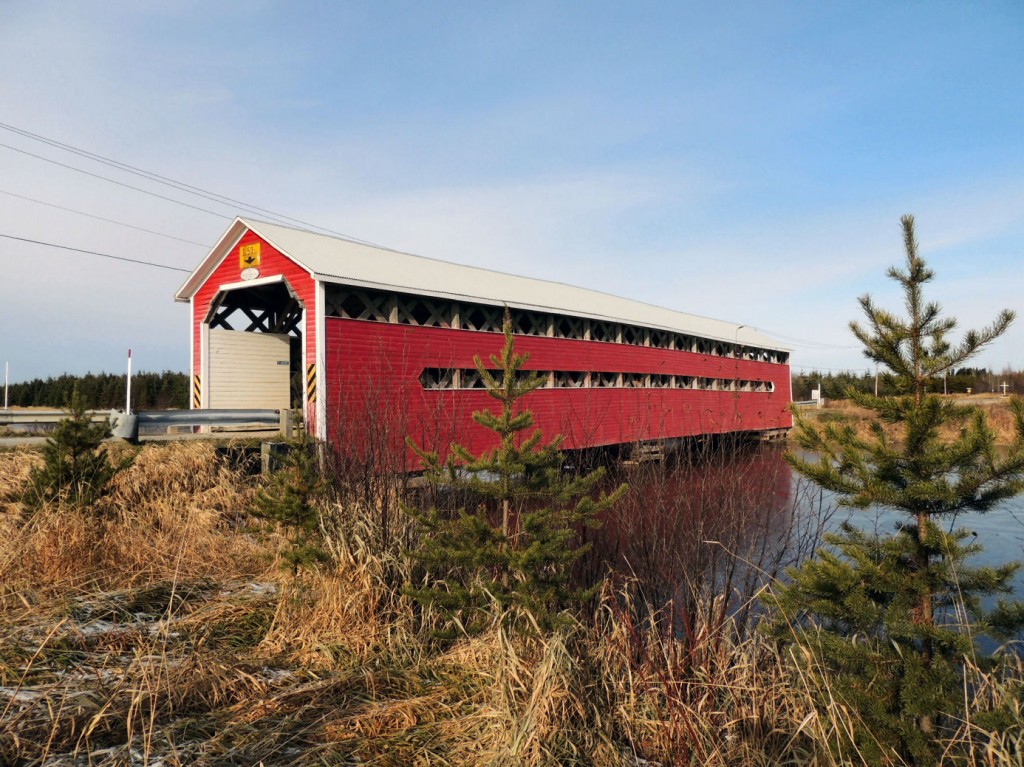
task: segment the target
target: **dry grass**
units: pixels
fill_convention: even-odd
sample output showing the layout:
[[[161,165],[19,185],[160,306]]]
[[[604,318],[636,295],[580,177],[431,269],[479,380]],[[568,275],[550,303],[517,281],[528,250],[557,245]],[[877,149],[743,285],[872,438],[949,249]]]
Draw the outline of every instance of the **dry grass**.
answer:
[[[852,425],[859,437],[868,437],[870,426],[878,420],[871,411],[856,405],[851,400],[829,400],[825,408],[805,408],[800,411],[801,417],[812,423],[838,422]],[[993,401],[989,398],[974,403],[971,398],[958,396],[954,399],[957,403],[974,405],[985,414],[989,427],[995,433],[997,445],[1010,445],[1016,436],[1014,419],[1008,401]],[[959,436],[959,426],[955,424],[946,424],[940,429],[939,436],[946,440],[952,440]],[[882,423],[883,428],[889,438],[898,441],[903,437],[896,426]]]
[[[684,639],[671,634],[652,606],[632,604],[630,583],[606,588],[594,617],[556,634],[510,634],[506,615],[482,634],[440,647],[418,628],[418,617],[396,587],[402,576],[401,540],[409,534],[386,492],[370,498],[341,497],[323,508],[338,564],[293,578],[273,565],[274,537],[255,536],[245,522],[254,481],[224,467],[208,446],[189,444],[144,448],[101,507],[89,512],[53,508],[25,521],[14,499],[35,453],[0,453],[0,502],[4,503],[0,544],[0,763],[31,765],[323,765],[693,765],[857,764],[857,754],[842,750],[845,710],[815,706],[828,692],[802,659],[790,657],[758,634],[743,633],[715,609],[698,612]],[[956,739],[976,743],[968,765],[1019,765],[1024,726],[991,733],[967,721]],[[974,670],[970,690],[979,711],[1018,701],[1023,669],[1010,669],[998,677]]]
[[[321,669],[339,669],[359,667],[384,651],[412,645],[413,619],[410,605],[393,592],[379,587],[380,582],[371,563],[354,563],[334,570],[304,573],[286,583],[278,601],[273,623],[260,648],[266,653],[288,657],[291,662],[307,667]]]
[[[263,551],[250,538],[225,534],[245,516],[254,491],[236,473],[222,466],[209,445],[185,443],[141,450],[132,466],[116,477],[110,494],[93,509],[83,510],[52,505],[27,519],[16,498],[18,489],[39,455],[26,451],[0,454],[1,469],[0,494],[3,504],[0,525],[0,607],[13,604],[44,604],[94,590],[134,586],[164,580],[187,580],[200,578],[249,577],[267,567]]]

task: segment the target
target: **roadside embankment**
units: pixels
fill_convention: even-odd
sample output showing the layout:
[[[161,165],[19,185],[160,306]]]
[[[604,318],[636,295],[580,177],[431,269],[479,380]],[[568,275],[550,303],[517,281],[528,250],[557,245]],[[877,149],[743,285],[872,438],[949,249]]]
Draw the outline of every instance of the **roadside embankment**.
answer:
[[[867,436],[872,424],[878,419],[872,412],[855,404],[848,399],[827,400],[825,407],[804,407],[799,409],[799,416],[810,423],[825,424],[830,423],[852,426],[860,436]],[[989,427],[993,431],[998,445],[1010,445],[1015,438],[1015,426],[1009,398],[987,395],[974,395],[970,396],[949,396],[947,400],[957,404],[974,406],[985,414]],[[940,438],[947,439],[956,437],[958,425],[948,424],[940,429]],[[882,428],[891,439],[898,440],[901,436],[896,428],[889,424],[882,423]]]

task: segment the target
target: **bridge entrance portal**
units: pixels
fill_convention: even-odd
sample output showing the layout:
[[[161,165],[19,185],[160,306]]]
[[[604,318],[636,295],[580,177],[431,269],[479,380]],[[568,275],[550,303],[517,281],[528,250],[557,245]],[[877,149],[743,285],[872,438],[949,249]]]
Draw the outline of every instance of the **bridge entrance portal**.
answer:
[[[305,308],[287,282],[280,277],[259,284],[232,286],[219,291],[212,302],[204,324],[206,359],[204,364],[208,389],[204,401],[211,408],[291,409],[303,407],[305,392],[303,331],[305,326]]]

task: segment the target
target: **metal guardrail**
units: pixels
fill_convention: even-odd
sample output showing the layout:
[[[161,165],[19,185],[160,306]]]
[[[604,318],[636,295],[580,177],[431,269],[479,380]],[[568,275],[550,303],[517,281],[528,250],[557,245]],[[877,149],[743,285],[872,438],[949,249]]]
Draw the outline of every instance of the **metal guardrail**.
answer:
[[[247,424],[275,426],[279,425],[282,411],[261,409],[199,409],[197,410],[166,410],[140,411],[136,413],[140,425],[187,426],[221,426]]]
[[[67,412],[62,410],[0,410],[0,426],[26,426],[55,424],[67,417]],[[94,422],[107,422],[119,411],[111,410],[92,410],[88,412]]]
[[[196,410],[145,410],[130,414],[114,410],[88,410],[92,422],[109,423],[114,436],[133,441],[153,436],[153,431],[198,427],[204,430],[201,435],[185,434],[164,434],[162,438],[201,436],[215,438],[223,435],[222,429],[246,426],[261,432],[280,432],[287,437],[292,436],[293,425],[291,411],[266,409],[200,409]],[[67,416],[67,412],[56,410],[0,410],[0,426],[28,434],[45,433]]]

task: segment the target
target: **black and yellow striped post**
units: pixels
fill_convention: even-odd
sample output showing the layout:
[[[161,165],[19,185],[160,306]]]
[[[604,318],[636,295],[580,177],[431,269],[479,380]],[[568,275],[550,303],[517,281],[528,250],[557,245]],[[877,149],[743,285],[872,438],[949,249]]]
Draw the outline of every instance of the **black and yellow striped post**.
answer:
[[[312,410],[316,403],[317,390],[316,381],[316,364],[312,363],[307,366],[306,382],[307,390],[307,397],[308,407]]]
[[[192,405],[193,409],[201,409],[201,380],[200,375],[196,374],[193,378],[192,397]]]

